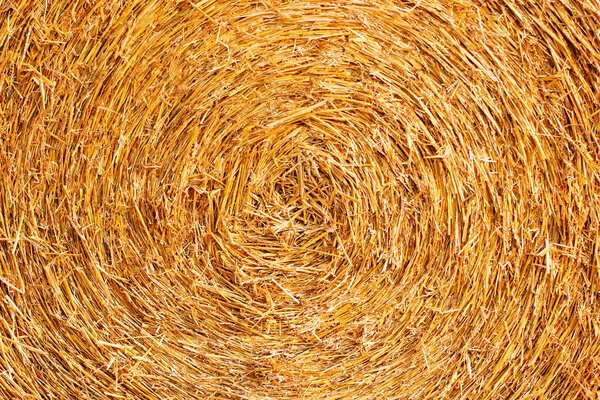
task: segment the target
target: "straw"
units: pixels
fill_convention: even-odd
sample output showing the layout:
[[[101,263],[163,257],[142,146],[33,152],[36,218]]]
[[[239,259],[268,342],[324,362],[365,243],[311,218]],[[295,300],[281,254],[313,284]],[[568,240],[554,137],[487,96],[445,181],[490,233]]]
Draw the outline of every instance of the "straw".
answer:
[[[596,0],[444,0],[236,1],[216,0],[50,1],[12,0],[0,4],[0,399],[596,399],[600,388],[600,131],[600,3]]]

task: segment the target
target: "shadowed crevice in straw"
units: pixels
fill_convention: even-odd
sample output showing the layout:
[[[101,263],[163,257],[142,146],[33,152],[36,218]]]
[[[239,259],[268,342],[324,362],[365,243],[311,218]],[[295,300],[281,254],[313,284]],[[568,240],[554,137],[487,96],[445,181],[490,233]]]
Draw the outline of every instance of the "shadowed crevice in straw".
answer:
[[[599,243],[600,4],[597,0],[531,1],[276,1],[14,1],[0,4],[0,397],[13,399],[282,399],[448,399],[595,399],[600,385],[600,274]]]

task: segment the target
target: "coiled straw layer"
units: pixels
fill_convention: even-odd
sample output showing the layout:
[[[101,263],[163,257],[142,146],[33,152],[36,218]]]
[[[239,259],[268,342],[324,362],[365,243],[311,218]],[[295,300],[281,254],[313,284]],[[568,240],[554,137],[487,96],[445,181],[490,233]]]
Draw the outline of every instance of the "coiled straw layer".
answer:
[[[0,213],[0,394],[7,399],[595,399],[600,385],[600,237],[599,233],[600,5],[597,0],[444,0],[236,1],[216,0],[52,1],[0,1]]]

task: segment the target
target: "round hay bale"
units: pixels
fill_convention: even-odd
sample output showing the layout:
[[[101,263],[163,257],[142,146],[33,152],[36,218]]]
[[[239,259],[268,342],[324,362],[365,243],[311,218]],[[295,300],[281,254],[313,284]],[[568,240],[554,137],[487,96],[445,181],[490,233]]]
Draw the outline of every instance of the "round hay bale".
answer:
[[[13,399],[597,399],[600,382],[600,131],[600,3],[596,0],[370,0],[366,1],[200,0],[49,1],[15,0],[0,3],[0,398]]]

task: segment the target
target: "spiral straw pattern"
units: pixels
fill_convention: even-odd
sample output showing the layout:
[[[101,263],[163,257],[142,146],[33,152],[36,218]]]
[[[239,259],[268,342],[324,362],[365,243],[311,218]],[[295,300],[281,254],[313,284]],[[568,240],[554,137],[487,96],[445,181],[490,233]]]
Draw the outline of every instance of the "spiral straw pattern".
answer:
[[[600,129],[600,3],[596,0],[341,0],[336,2],[261,0],[125,0],[121,1],[13,0],[0,3],[0,393],[1,399],[600,399]]]

